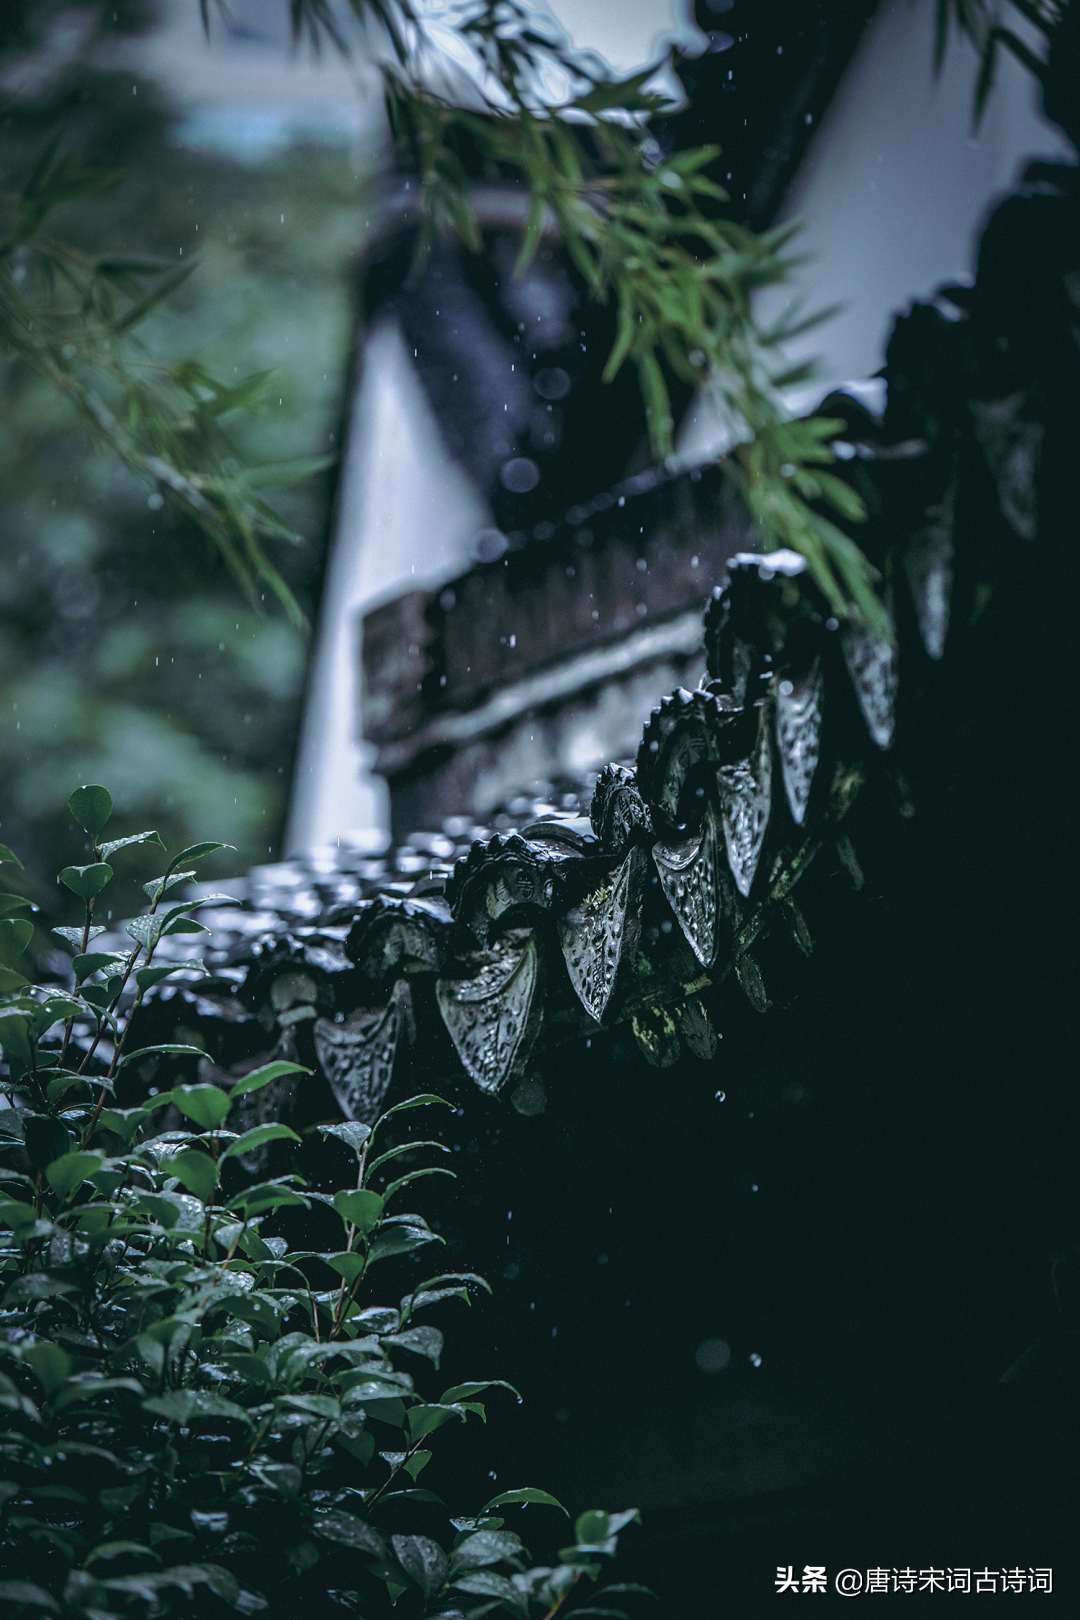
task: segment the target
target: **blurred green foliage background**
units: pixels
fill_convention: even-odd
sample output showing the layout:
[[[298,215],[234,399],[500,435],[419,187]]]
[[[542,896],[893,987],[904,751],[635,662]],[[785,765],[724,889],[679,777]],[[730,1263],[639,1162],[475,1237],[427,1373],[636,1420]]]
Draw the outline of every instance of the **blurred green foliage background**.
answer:
[[[74,785],[91,780],[110,786],[120,831],[156,825],[171,848],[212,835],[237,847],[216,860],[219,875],[279,856],[311,636],[291,626],[273,600],[252,611],[206,537],[172,505],[93,445],[72,405],[20,362],[0,356],[0,838],[20,852],[32,877],[51,869],[74,836],[62,807]],[[225,381],[271,371],[254,409],[225,419],[242,459],[259,463],[335,451],[341,439],[353,356],[352,266],[365,234],[367,177],[354,147],[310,141],[283,146],[254,162],[178,143],[178,114],[157,86],[119,67],[95,66],[93,43],[110,32],[137,33],[156,21],[151,6],[17,0],[0,19],[0,188],[10,200],[54,135],[87,164],[118,169],[122,178],[103,195],[59,207],[48,228],[92,254],[136,251],[175,261],[198,255],[193,276],[139,329],[148,364],[195,359]],[[272,555],[311,621],[317,602],[335,479],[332,471],[273,495],[273,503],[304,542],[272,544]],[[90,31],[79,50],[65,56],[56,28],[75,12]],[[113,906],[137,905],[134,880],[144,875],[133,852],[130,892],[118,892]],[[35,897],[51,911],[51,890]]]

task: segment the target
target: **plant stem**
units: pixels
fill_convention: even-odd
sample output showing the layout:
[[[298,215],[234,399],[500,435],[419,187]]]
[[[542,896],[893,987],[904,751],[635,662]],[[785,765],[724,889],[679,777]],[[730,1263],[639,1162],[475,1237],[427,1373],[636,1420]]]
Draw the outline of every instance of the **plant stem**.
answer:
[[[561,1608],[581,1577],[581,1572],[577,1571],[566,1589],[542,1618],[542,1620],[552,1620]]]
[[[81,949],[79,954],[85,955],[89,941],[89,935],[92,921],[94,902],[93,896],[87,902]],[[74,1014],[65,1021],[64,1033],[59,1066],[63,1069],[69,1044],[74,1021]],[[95,847],[95,856],[97,851]]]

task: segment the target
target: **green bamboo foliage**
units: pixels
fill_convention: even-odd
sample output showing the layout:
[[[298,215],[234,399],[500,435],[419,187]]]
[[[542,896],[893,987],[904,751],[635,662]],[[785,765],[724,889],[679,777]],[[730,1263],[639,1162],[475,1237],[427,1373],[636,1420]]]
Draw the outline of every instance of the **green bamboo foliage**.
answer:
[[[303,620],[294,596],[265,551],[265,539],[300,542],[260,493],[304,478],[330,464],[332,457],[308,458],[271,466],[244,467],[223,421],[232,413],[254,409],[269,372],[226,386],[193,360],[164,366],[154,362],[140,341],[139,328],[196,269],[143,255],[92,257],[47,230],[54,210],[63,203],[93,198],[120,180],[117,171],[83,168],[57,137],[49,144],[20,190],[5,198],[11,227],[0,241],[0,340],[6,353],[32,367],[73,404],[98,441],[133,471],[181,506],[218,548],[250,602],[257,603],[263,591],[273,595],[296,624]]]
[[[952,27],[972,42],[980,54],[980,66],[975,95],[975,121],[980,121],[995,83],[999,50],[1004,49],[1011,54],[1041,82],[1045,80],[1046,62],[1013,29],[1000,22],[998,8],[987,4],[987,0],[937,0],[936,16],[935,65],[940,70]],[[1062,20],[1069,0],[1009,0],[1009,4],[1048,41]]]
[[[618,335],[606,367],[609,379],[627,362],[637,369],[656,457],[674,452],[669,377],[709,386],[722,406],[733,446],[724,461],[770,546],[801,551],[837,616],[854,617],[889,636],[871,565],[842,527],[865,517],[860,500],[829,468],[837,422],[788,419],[779,392],[798,378],[784,367],[785,330],[763,330],[753,314],[754,291],[790,277],[789,231],[754,233],[719,215],[727,196],[706,174],[718,151],[708,147],[663,158],[647,129],[662,100],[644,89],[649,73],[611,80],[594,59],[573,52],[518,0],[463,0],[440,15],[473,51],[482,74],[455,102],[429,88],[430,43],[413,0],[348,0],[380,56],[392,131],[423,180],[422,250],[437,229],[452,228],[475,250],[481,245],[469,195],[477,156],[492,174],[527,186],[530,202],[517,270],[524,273],[550,220],[593,295],[618,311]],[[269,555],[268,543],[298,541],[261,493],[325,467],[328,458],[308,458],[273,467],[244,467],[223,419],[255,405],[263,378],[226,386],[193,362],[153,365],[139,342],[139,327],[194,268],[135,258],[92,260],[47,232],[52,211],[62,202],[90,196],[114,182],[114,174],[85,171],[54,142],[18,193],[8,198],[16,223],[0,244],[0,341],[72,401],[103,445],[185,510],[216,546],[250,601],[270,593],[296,621],[301,611]],[[327,0],[288,0],[294,34],[350,48]],[[553,106],[537,96],[536,84],[554,71],[568,89]],[[205,23],[211,20],[211,0],[199,0]]]

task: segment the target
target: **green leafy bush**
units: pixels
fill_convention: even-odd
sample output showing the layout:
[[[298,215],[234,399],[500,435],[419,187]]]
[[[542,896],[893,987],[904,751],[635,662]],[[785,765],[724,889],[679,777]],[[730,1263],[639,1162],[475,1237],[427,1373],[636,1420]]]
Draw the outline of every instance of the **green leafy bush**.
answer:
[[[178,964],[155,960],[163,937],[198,930],[197,903],[174,899],[198,859],[222,846],[203,842],[180,853],[146,886],[149,908],[127,925],[128,951],[98,950],[94,908],[124,847],[160,841],[152,831],[103,843],[112,803],[102,787],[74,792],[69,811],[92,840],[93,862],[64,868],[58,880],[84,903],[81,924],[57,930],[73,951],[74,990],[32,984],[20,971],[34,931],[17,893],[6,896],[0,927],[0,1037],[6,1057],[0,1226],[8,1236],[0,1260],[0,1405],[4,1410],[0,1596],[13,1614],[104,1617],[220,1612],[222,1603],[240,1612],[381,1614],[394,1604],[404,1616],[623,1614],[622,1597],[645,1589],[623,1582],[593,1591],[635,1511],[583,1513],[554,1564],[536,1566],[504,1513],[531,1504],[564,1511],[554,1497],[533,1487],[503,1492],[464,1516],[416,1481],[460,1425],[487,1417],[482,1395],[511,1386],[487,1380],[438,1387],[443,1334],[425,1319],[430,1309],[488,1287],[470,1273],[432,1274],[388,1305],[370,1292],[371,1275],[392,1278],[400,1259],[442,1240],[402,1196],[439,1165],[400,1171],[402,1154],[445,1150],[439,1142],[390,1141],[390,1117],[443,1102],[428,1094],[392,1107],[372,1128],[351,1122],[320,1127],[355,1159],[353,1184],[322,1193],[293,1173],[251,1182],[242,1160],[263,1143],[299,1140],[285,1124],[268,1122],[239,1134],[227,1126],[235,1100],[300,1066],[275,1060],[225,1089],[180,1078],[199,1050],[174,1044],[126,1051],[132,1007]],[[327,1246],[296,1250],[266,1229],[282,1211],[308,1211]],[[125,1108],[114,1097],[121,1070],[148,1065],[176,1082]],[[0,863],[18,868],[13,852],[0,845]]]

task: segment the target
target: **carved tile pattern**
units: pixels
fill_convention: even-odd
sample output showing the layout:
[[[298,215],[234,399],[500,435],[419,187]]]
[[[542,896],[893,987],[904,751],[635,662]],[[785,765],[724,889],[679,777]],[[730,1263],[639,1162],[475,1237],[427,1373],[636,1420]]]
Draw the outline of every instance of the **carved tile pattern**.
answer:
[[[541,1008],[541,961],[537,940],[532,930],[508,930],[481,957],[481,968],[473,979],[438,979],[436,989],[440,1013],[466,1071],[482,1090],[495,1095],[511,1075],[522,1072],[537,1030]]]
[[[745,897],[749,895],[767,829],[771,805],[772,775],[772,756],[767,709],[763,708],[754,750],[749,759],[732,766],[721,766],[717,772],[725,840],[730,868],[739,892]]]
[[[604,898],[596,904],[583,903],[558,920],[559,938],[571,983],[586,1010],[598,1023],[602,1022],[613,991],[624,952],[634,944],[642,900],[641,874],[644,858],[639,850],[633,849],[610,879]]]
[[[723,833],[715,806],[710,801],[699,836],[679,845],[655,844],[652,851],[663,890],[682,931],[698,959],[708,969],[717,957],[723,905]]]
[[[396,1057],[406,1025],[411,1025],[411,1000],[408,985],[404,980],[397,980],[389,1005],[381,1009],[358,1009],[340,1024],[321,1017],[314,1025],[314,1042],[318,1060],[345,1118],[369,1124],[376,1120],[391,1080]]]
[[[618,857],[622,856],[635,837],[652,835],[650,813],[640,793],[635,772],[617,764],[611,764],[600,773],[590,807],[591,822],[606,851]]]
[[[895,726],[895,704],[898,676],[895,648],[860,626],[849,622],[841,633],[842,650],[856,693],[860,708],[872,738],[879,747],[886,750],[892,742]]]
[[[780,680],[776,702],[776,732],[784,787],[792,817],[798,826],[803,824],[808,806],[813,776],[819,760],[824,686],[820,659],[815,658],[809,670],[802,677]]]
[[[914,602],[920,634],[928,656],[936,661],[942,659],[949,625],[953,574],[952,510],[950,500],[927,510],[925,526],[910,538],[903,552],[903,564]]]
[[[357,965],[368,984],[381,984],[407,962],[422,964],[428,971],[439,972],[444,966],[448,943],[454,932],[453,921],[449,907],[441,896],[418,899],[404,899],[379,895],[365,910],[353,925],[345,944],[346,955]]]
[[[976,438],[997,485],[998,497],[1002,512],[1017,535],[1025,541],[1034,541],[1038,530],[1037,482],[1046,425],[1035,417],[1032,390],[1022,390],[1007,397],[991,400],[971,400],[969,404]]]

